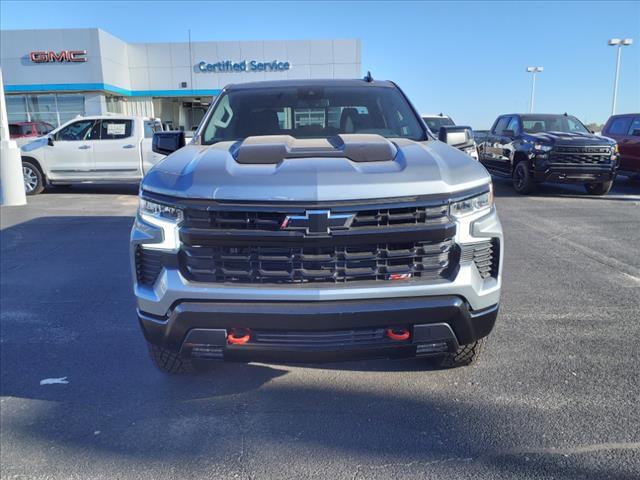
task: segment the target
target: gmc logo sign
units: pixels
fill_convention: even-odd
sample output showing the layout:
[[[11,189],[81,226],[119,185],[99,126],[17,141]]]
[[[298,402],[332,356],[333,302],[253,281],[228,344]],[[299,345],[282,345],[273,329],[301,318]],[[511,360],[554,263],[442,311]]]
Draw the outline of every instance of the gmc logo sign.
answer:
[[[29,58],[32,62],[37,63],[64,62],[87,62],[86,54],[87,54],[86,50],[64,50],[59,52],[49,51],[35,51],[29,52]]]

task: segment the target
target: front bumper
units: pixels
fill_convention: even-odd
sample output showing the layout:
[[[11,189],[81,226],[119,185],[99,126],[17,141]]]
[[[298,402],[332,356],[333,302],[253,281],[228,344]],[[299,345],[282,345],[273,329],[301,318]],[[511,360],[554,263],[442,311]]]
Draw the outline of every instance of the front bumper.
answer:
[[[484,279],[473,262],[460,262],[453,278],[430,281],[411,279],[400,281],[372,281],[337,284],[251,284],[194,282],[183,276],[177,262],[163,261],[163,268],[153,284],[134,283],[139,319],[146,338],[150,342],[190,356],[195,344],[197,352],[216,358],[247,360],[263,359],[316,361],[360,358],[421,355],[454,351],[458,345],[470,343],[488,334],[495,322],[500,298],[502,263],[504,245],[501,225],[494,207],[488,212],[480,212],[456,220],[454,243],[462,246],[495,239],[499,252],[499,269],[496,275]],[[366,330],[385,329],[394,326],[406,328],[410,333],[410,340],[398,343],[379,338],[372,344],[353,344],[327,345],[320,349],[293,343],[270,345],[258,342],[241,345],[229,345],[226,341],[227,330],[238,328],[289,335],[301,331],[323,334],[349,336],[352,330],[356,336]],[[136,278],[134,254],[138,246],[161,250],[168,260],[177,258],[177,250],[172,250],[178,231],[147,223],[138,216],[132,230],[132,272]]]
[[[208,302],[186,301],[178,303],[165,318],[138,311],[142,331],[149,342],[180,353],[185,357],[197,357],[241,361],[331,361],[378,357],[401,357],[438,354],[455,351],[458,345],[471,343],[489,334],[494,325],[498,311],[498,304],[477,313],[471,312],[465,301],[455,296],[321,302]],[[227,335],[233,329],[249,329],[252,333],[251,340],[243,344],[228,344]],[[405,340],[393,340],[384,333],[390,328],[404,329],[411,335]]]
[[[549,163],[545,158],[535,158],[533,164],[533,177],[536,182],[571,183],[581,183],[590,182],[599,183],[615,179],[617,168],[617,162],[602,165]]]

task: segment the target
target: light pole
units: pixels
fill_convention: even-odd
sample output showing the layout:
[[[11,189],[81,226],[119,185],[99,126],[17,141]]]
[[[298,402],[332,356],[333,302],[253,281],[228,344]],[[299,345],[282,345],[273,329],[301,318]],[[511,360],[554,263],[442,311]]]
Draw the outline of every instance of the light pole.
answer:
[[[619,75],[620,65],[621,52],[621,48],[624,46],[632,45],[633,41],[631,38],[623,39],[613,38],[608,41],[608,46],[617,46],[617,55],[615,75],[614,82],[613,94],[612,109],[611,115],[615,114],[617,95]]]
[[[543,72],[544,68],[540,66],[536,67],[527,67],[526,71],[533,74],[532,83],[531,95],[530,100],[530,108],[528,112],[533,113],[534,106],[535,90],[535,85],[536,73],[538,73]]]

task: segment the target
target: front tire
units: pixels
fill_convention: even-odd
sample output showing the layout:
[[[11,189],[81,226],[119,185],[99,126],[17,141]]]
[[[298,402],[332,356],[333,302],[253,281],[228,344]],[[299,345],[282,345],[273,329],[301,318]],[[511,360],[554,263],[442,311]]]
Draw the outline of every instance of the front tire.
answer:
[[[536,185],[533,179],[529,166],[529,162],[525,160],[520,160],[515,166],[512,173],[512,182],[514,190],[518,193],[523,195],[532,193],[536,190]]]
[[[195,370],[191,360],[182,358],[178,353],[150,343],[148,343],[149,354],[154,365],[162,372],[168,374],[178,374],[193,373]]]
[[[26,195],[33,195],[40,194],[45,188],[44,181],[44,177],[38,166],[31,162],[23,159],[22,164],[23,176]]]
[[[459,346],[456,352],[450,353],[444,356],[435,358],[434,360],[436,365],[440,368],[448,369],[451,368],[456,368],[473,364],[477,362],[485,345],[485,338],[482,338],[477,341],[466,345]]]
[[[591,195],[600,195],[598,196],[606,195],[611,189],[613,184],[613,180],[599,183],[587,183],[584,185],[587,193]]]

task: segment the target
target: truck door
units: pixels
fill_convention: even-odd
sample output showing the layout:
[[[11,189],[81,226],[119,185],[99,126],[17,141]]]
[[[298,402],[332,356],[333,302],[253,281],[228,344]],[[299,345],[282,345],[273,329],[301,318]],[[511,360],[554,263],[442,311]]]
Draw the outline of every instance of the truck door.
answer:
[[[520,124],[518,116],[511,116],[505,129],[503,129],[497,143],[497,161],[499,162],[496,166],[497,169],[505,173],[510,174],[511,172],[511,160],[513,157],[515,149],[514,142],[520,133]]]
[[[100,137],[94,148],[94,159],[96,167],[96,174],[104,179],[115,178],[140,178],[140,140],[142,132],[134,132],[134,120],[112,118],[100,120]]]
[[[482,145],[483,146],[481,154],[481,162],[488,170],[495,170],[499,168],[500,164],[499,157],[501,150],[499,141],[502,137],[502,133],[506,128],[509,121],[509,116],[502,116],[497,119]]]
[[[52,137],[53,145],[45,145],[45,158],[52,180],[79,179],[90,177],[94,168],[93,149],[96,142],[93,136],[95,132],[94,126],[97,120],[86,119],[74,122],[61,129]]]

